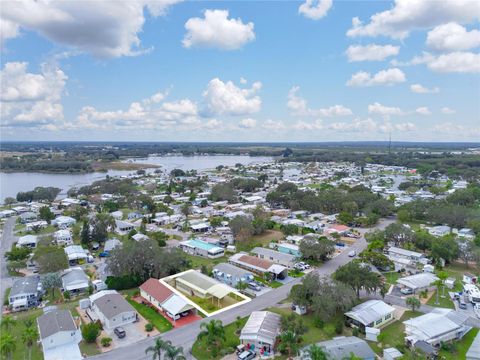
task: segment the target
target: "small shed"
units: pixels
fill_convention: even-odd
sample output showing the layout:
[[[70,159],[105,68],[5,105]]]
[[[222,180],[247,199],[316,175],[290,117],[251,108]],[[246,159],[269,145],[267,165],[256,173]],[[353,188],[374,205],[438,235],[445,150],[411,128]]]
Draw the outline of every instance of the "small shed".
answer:
[[[365,339],[369,341],[372,341],[376,342],[378,341],[377,338],[380,333],[380,329],[372,327],[366,327],[365,330]]]

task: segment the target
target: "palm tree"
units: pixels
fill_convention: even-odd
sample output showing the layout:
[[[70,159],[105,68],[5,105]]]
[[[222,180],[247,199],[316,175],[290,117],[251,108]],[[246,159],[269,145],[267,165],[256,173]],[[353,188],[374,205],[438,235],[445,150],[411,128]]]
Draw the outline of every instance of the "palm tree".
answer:
[[[213,345],[217,346],[220,340],[226,340],[225,331],[222,322],[219,320],[212,320],[208,323],[204,322],[200,326],[201,331],[198,336],[200,338],[206,337],[208,345]]]
[[[161,359],[162,350],[166,350],[170,345],[170,341],[165,341],[161,338],[157,338],[153,346],[148,347],[145,351],[146,354],[150,353],[148,352],[153,352],[152,360]]]
[[[24,344],[26,344],[27,347],[29,351],[29,359],[31,360],[31,353],[32,347],[35,342],[38,338],[38,333],[36,329],[32,327],[27,327],[22,335],[22,340]]]
[[[311,360],[327,360],[328,358],[328,356],[323,349],[323,348],[315,344],[312,345],[305,351]]]
[[[15,340],[12,335],[8,333],[4,333],[0,338],[0,353],[2,356],[2,358],[11,359],[13,352],[15,352],[16,348],[16,344]]]
[[[413,312],[414,312],[416,308],[419,308],[421,304],[419,299],[413,296],[406,299],[406,305],[411,307]]]
[[[176,347],[170,344],[166,347],[164,358],[170,360],[186,360],[186,358],[183,353],[183,348],[181,347]]]
[[[298,336],[292,331],[289,330],[284,332],[280,335],[280,349],[287,352],[288,354],[288,358],[291,359],[293,355],[297,355],[299,346],[298,341]]]
[[[10,329],[10,327],[14,326],[16,322],[17,321],[10,316],[4,316],[1,322],[1,327],[5,328],[6,331],[9,331]]]

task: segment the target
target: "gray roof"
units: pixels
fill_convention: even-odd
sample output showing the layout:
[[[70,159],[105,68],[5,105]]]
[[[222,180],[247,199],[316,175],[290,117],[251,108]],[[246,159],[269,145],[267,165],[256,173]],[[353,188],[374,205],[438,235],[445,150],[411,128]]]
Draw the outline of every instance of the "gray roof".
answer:
[[[81,282],[87,282],[87,284],[90,280],[89,278],[81,268],[74,268],[67,272],[62,276],[62,282],[64,286],[64,287],[70,284]]]
[[[393,313],[395,309],[391,306],[380,300],[369,300],[352,308],[351,311],[345,313],[345,315],[358,321],[365,325],[368,325],[378,320],[384,318],[388,314]]]
[[[245,275],[252,274],[252,273],[248,271],[233,265],[226,263],[220,263],[216,265],[213,268],[223,273],[232,275],[233,276],[237,277],[241,277]]]
[[[133,307],[127,302],[123,296],[117,293],[108,293],[93,301],[94,303],[103,314],[106,318],[110,319],[117,315],[124,313],[124,312],[135,311]]]
[[[11,289],[9,297],[16,296],[22,294],[33,294],[37,293],[38,289],[38,285],[40,282],[40,278],[38,275],[30,276],[15,280]]]
[[[469,349],[466,354],[466,359],[469,360],[476,360],[480,359],[480,331],[476,336]]]
[[[272,258],[287,262],[294,262],[295,260],[295,256],[293,255],[284,253],[269,249],[260,247],[257,247],[250,251],[255,254],[262,255],[269,260],[271,256]]]
[[[44,339],[58,332],[65,331],[76,331],[77,329],[74,321],[70,311],[66,310],[53,310],[44,314],[37,318],[38,325],[41,339]]]
[[[425,288],[429,286],[437,280],[439,279],[435,275],[435,274],[424,272],[425,273],[421,273],[413,275],[398,279],[397,282],[398,283],[414,290],[417,289]]]
[[[113,250],[115,247],[120,246],[123,244],[116,238],[111,238],[113,239],[108,239],[105,243],[104,247],[104,251],[108,252],[109,251]]]
[[[280,315],[267,311],[255,311],[251,313],[251,314],[247,322],[241,331],[240,340],[259,340],[264,343],[271,344],[273,345],[280,330]]]
[[[369,346],[365,340],[359,338],[354,336],[348,337],[339,337],[332,340],[324,341],[317,344],[322,347],[323,347],[330,356],[334,359],[342,359],[350,356],[350,353],[352,353],[356,356],[362,359],[375,359],[375,354]]]

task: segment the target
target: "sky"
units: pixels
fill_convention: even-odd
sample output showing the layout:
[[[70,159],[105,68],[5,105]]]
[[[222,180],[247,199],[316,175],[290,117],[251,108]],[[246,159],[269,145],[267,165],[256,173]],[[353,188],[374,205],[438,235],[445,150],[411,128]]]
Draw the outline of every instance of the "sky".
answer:
[[[0,140],[5,141],[256,141],[346,141],[383,140],[408,141],[480,141],[480,3],[474,0],[316,1],[218,1],[140,0],[136,1],[66,0],[2,0],[0,16],[1,73],[0,84]]]

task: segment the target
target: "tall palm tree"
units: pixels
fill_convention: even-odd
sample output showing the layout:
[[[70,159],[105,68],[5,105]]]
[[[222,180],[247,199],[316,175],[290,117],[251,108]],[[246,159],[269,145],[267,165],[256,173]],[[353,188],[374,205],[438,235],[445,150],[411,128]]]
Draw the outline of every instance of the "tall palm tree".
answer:
[[[32,347],[35,342],[38,338],[38,333],[36,329],[32,327],[27,327],[23,333],[22,336],[22,340],[24,344],[26,344],[27,347],[29,351],[29,360],[31,360],[31,357]]]
[[[162,351],[162,350],[166,350],[170,345],[170,341],[165,341],[161,338],[157,338],[153,346],[148,347],[145,351],[146,355],[147,354],[153,351],[152,360],[161,359]]]
[[[12,326],[15,325],[16,321],[15,319],[14,319],[10,316],[4,316],[2,320],[0,325],[7,331],[9,331]]]
[[[183,348],[181,347],[176,347],[170,344],[165,350],[165,353],[164,358],[170,360],[186,360],[186,358],[183,353]]]
[[[13,352],[15,352],[16,348],[16,344],[15,340],[12,335],[8,333],[5,333],[1,335],[0,340],[0,353],[2,357],[3,358],[7,359],[11,359]]]
[[[315,344],[314,344],[310,346],[306,351],[311,360],[327,360],[328,358],[328,356],[323,349],[323,348]]]
[[[208,323],[204,322],[200,326],[201,331],[197,337],[202,338],[206,337],[208,345],[213,345],[217,346],[220,340],[226,340],[225,331],[222,322],[219,320],[212,320]]]

